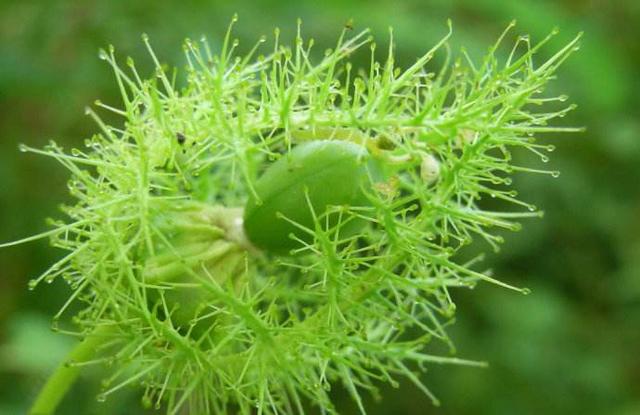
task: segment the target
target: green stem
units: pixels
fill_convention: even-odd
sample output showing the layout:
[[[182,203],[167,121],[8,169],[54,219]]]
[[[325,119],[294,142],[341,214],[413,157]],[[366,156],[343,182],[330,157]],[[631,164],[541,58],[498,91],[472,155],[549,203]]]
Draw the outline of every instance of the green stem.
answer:
[[[29,415],[49,415],[54,413],[57,407],[77,378],[81,369],[79,366],[70,363],[86,361],[92,357],[96,352],[100,344],[104,342],[106,334],[113,330],[109,327],[99,327],[91,334],[77,344],[69,353],[65,359],[65,361],[60,364],[49,378],[39,393],[29,412]]]

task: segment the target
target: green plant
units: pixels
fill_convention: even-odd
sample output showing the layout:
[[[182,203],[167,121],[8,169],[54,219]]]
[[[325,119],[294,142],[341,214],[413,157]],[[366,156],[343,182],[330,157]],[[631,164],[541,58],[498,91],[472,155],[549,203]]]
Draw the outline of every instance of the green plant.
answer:
[[[54,319],[54,328],[72,302],[84,306],[72,319],[81,342],[47,382],[31,413],[52,413],[84,364],[103,364],[110,371],[98,401],[126,386],[143,386],[143,404],[175,414],[186,407],[193,413],[303,413],[308,405],[315,405],[324,413],[336,413],[329,394],[332,384],[342,383],[364,414],[362,390],[376,394],[376,385],[406,376],[437,403],[418,373],[432,363],[484,364],[428,353],[426,346],[435,338],[456,351],[446,332],[456,309],[449,290],[486,281],[526,293],[475,269],[482,256],[460,263],[459,251],[478,237],[496,249],[503,239],[496,231],[521,229],[516,219],[541,216],[534,206],[518,199],[509,177],[513,172],[555,173],[514,164],[510,148],[524,148],[543,158],[554,147],[534,142],[535,133],[573,131],[578,129],[547,125],[574,107],[547,112],[533,111],[538,105],[567,98],[542,95],[557,68],[577,47],[579,36],[544,63],[534,66],[533,57],[552,35],[535,45],[522,36],[502,61],[497,50],[507,30],[478,65],[464,53],[454,60],[446,43],[450,33],[406,70],[395,67],[392,38],[384,64],[376,62],[376,48],[367,31],[351,36],[345,28],[335,47],[314,63],[311,57],[312,41],[303,42],[299,26],[293,49],[281,46],[277,30],[272,52],[253,59],[264,38],[245,56],[236,58],[230,27],[219,55],[213,55],[207,42],[186,41],[187,79],[182,87],[158,60],[144,37],[156,67],[155,77],[143,79],[129,58],[126,71],[117,64],[113,48],[99,55],[112,66],[124,101],[122,110],[97,101],[97,106],[124,117],[122,126],[107,126],[92,109],[87,109],[102,131],[86,141],[86,149],[67,152],[52,142],[43,150],[22,146],[21,150],[55,158],[70,171],[69,189],[77,204],[62,207],[68,221],[53,221],[51,231],[2,246],[46,238],[69,253],[28,285],[30,289],[61,276],[71,285],[71,296]],[[324,179],[342,180],[347,196],[315,198],[323,186],[295,172],[265,185],[262,178],[276,175],[286,159],[328,167]],[[310,142],[357,149],[344,158],[300,152]],[[372,47],[369,71],[354,71],[346,59],[365,45]],[[482,198],[503,200],[523,209],[513,212],[500,210]],[[442,69],[434,72],[428,69],[437,51],[444,54]],[[283,208],[263,201],[277,192]],[[261,232],[285,232],[260,241]]]

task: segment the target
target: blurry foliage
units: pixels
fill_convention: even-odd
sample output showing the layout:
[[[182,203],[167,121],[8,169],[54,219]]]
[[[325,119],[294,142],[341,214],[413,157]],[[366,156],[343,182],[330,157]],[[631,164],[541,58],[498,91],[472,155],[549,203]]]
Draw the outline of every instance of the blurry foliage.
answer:
[[[427,383],[443,402],[443,408],[435,408],[409,384],[384,392],[382,402],[368,402],[371,413],[418,414],[640,414],[640,218],[640,121],[636,102],[640,92],[640,2],[633,0],[612,2],[577,0],[552,1],[526,0],[507,2],[496,0],[369,1],[223,2],[184,0],[180,2],[129,1],[124,2],[2,1],[0,9],[0,242],[44,230],[43,217],[57,215],[57,205],[65,201],[66,173],[51,161],[17,153],[20,141],[36,147],[52,138],[68,147],[80,145],[96,128],[82,115],[84,106],[96,99],[115,104],[117,93],[109,68],[97,59],[97,49],[113,42],[121,56],[131,55],[145,62],[140,33],[147,32],[166,63],[182,66],[181,43],[184,37],[206,35],[217,44],[233,11],[240,14],[237,36],[247,45],[276,26],[291,35],[297,16],[303,19],[305,33],[316,38],[319,50],[333,43],[344,23],[353,17],[356,28],[368,26],[382,39],[388,26],[394,26],[400,63],[408,64],[435,42],[447,17],[454,19],[454,51],[464,44],[472,56],[480,56],[513,17],[518,20],[517,32],[539,39],[555,25],[563,31],[549,52],[580,30],[586,31],[582,49],[564,66],[554,87],[568,93],[580,107],[566,119],[567,125],[587,125],[586,134],[540,137],[558,147],[550,163],[562,172],[560,179],[520,177],[514,183],[522,196],[547,210],[544,220],[528,221],[519,235],[508,235],[503,252],[487,259],[497,276],[510,283],[532,287],[534,293],[527,297],[491,286],[456,293],[459,313],[452,333],[461,356],[490,361],[489,370],[438,366],[427,374]],[[62,304],[63,283],[28,293],[25,283],[58,255],[44,241],[0,251],[0,414],[22,413],[50,366],[69,344],[69,339],[46,330],[48,317]],[[89,407],[96,413],[129,413],[138,406],[135,391],[123,393],[118,402],[95,403],[96,384],[89,375],[65,405],[70,414]],[[345,400],[344,413],[355,413],[356,408]]]

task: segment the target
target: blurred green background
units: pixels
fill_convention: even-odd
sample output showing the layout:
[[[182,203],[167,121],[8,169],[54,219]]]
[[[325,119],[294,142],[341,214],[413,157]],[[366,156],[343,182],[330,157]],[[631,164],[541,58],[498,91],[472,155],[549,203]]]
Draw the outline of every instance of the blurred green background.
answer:
[[[304,33],[316,39],[318,52],[332,44],[346,21],[353,17],[355,30],[370,27],[381,43],[386,43],[388,26],[394,26],[399,62],[410,63],[446,32],[446,18],[454,19],[454,51],[462,45],[479,57],[514,17],[518,20],[517,32],[539,40],[556,25],[562,32],[541,54],[548,56],[579,31],[586,31],[582,47],[561,70],[551,90],[568,94],[580,107],[562,121],[567,125],[587,126],[586,133],[540,137],[558,146],[550,164],[563,172],[560,178],[518,176],[514,183],[525,199],[545,208],[545,219],[528,221],[520,233],[508,236],[502,253],[489,256],[488,263],[502,280],[534,289],[528,297],[489,285],[455,293],[458,304],[457,324],[450,330],[462,357],[490,361],[488,370],[448,366],[434,367],[425,376],[427,384],[444,404],[437,409],[411,385],[404,383],[397,389],[383,388],[383,401],[367,400],[371,414],[640,414],[640,148],[640,1],[544,0],[383,1],[297,0],[293,2],[237,0],[233,2],[183,0],[179,2],[137,1],[3,1],[0,5],[0,242],[46,230],[45,217],[59,216],[58,205],[67,201],[65,171],[51,160],[18,153],[18,142],[38,147],[52,138],[68,147],[78,146],[97,129],[82,110],[96,98],[108,103],[118,103],[116,87],[108,66],[97,59],[97,49],[114,43],[120,56],[131,55],[150,74],[150,63],[139,36],[148,32],[158,54],[171,65],[182,66],[181,43],[185,37],[199,38],[203,33],[217,46],[234,11],[240,15],[236,33],[246,47],[278,25],[290,36],[298,16],[304,20]],[[0,251],[0,414],[23,414],[41,382],[69,348],[72,339],[50,332],[50,318],[66,299],[66,286],[56,283],[29,293],[25,284],[60,254],[41,241]],[[141,414],[135,390],[103,403],[95,402],[99,377],[88,373],[64,403],[59,413],[88,414]],[[356,407],[338,391],[335,396],[345,414],[356,413]]]

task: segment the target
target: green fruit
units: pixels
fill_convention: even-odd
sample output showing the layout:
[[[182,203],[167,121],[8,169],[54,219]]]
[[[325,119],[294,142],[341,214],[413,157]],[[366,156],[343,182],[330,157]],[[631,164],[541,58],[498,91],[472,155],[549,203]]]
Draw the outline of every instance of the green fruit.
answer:
[[[308,142],[298,145],[289,153],[271,165],[254,185],[259,199],[251,197],[245,206],[244,223],[245,232],[252,244],[263,250],[283,254],[304,245],[291,238],[291,234],[307,243],[312,243],[313,236],[303,231],[282,217],[283,216],[305,227],[313,230],[315,225],[309,204],[317,216],[323,214],[329,206],[342,206],[359,207],[372,205],[364,192],[382,176],[380,167],[363,146],[347,141],[333,141],[324,140]],[[340,234],[351,233],[360,229],[366,221],[360,220],[353,223]],[[305,195],[306,190],[309,200]]]

